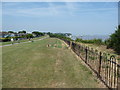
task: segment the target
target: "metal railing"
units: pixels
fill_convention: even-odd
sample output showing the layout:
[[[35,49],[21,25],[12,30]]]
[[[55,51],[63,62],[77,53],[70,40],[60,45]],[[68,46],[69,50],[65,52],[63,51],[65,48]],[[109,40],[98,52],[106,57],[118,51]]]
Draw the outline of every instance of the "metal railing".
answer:
[[[109,54],[100,52],[99,51],[92,48],[81,45],[74,42],[62,39],[63,40],[68,44],[71,48],[85,63],[96,73],[98,77],[109,89],[113,89],[113,88],[117,90],[120,89],[120,66],[117,61],[118,61],[114,55],[112,55],[110,56]]]

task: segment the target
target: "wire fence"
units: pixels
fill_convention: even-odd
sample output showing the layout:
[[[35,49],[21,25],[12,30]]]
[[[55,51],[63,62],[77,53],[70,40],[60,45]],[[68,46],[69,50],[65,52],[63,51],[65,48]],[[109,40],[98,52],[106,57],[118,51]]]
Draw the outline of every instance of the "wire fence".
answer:
[[[98,50],[88,47],[78,44],[74,42],[62,39],[63,40],[67,43],[76,54],[91,68],[97,75],[100,80],[110,89],[116,89],[116,90],[120,89],[120,64],[119,66],[118,61],[114,55],[106,54],[108,53],[99,52]]]

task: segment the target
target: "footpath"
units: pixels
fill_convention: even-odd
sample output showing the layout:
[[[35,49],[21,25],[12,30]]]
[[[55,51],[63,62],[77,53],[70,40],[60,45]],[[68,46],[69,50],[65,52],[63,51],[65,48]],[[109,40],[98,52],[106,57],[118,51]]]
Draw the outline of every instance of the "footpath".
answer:
[[[28,43],[33,41],[37,41],[42,40],[50,37],[48,36],[45,37],[37,40],[32,40],[30,41],[17,43],[5,45],[1,45],[0,47],[10,46],[15,44]]]

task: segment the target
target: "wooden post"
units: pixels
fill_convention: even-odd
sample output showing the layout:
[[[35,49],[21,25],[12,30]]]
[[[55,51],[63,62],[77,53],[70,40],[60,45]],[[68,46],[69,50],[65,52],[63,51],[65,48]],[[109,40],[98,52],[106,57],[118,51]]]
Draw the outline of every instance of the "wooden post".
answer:
[[[70,47],[72,50],[72,41],[70,41]]]
[[[120,65],[118,65],[117,68],[117,90],[119,90],[120,86]]]
[[[101,69],[101,65],[102,55],[101,57],[102,53],[100,51],[99,58],[99,63],[98,74],[99,78],[100,76]]]
[[[85,59],[85,63],[87,63],[87,59],[88,55],[87,57],[88,53],[87,55],[88,51],[86,46],[85,51],[86,55]]]

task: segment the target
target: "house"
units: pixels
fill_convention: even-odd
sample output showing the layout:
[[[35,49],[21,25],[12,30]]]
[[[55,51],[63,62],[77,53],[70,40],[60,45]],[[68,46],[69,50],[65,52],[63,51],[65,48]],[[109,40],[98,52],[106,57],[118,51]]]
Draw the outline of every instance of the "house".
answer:
[[[0,32],[0,38],[13,37],[15,37],[15,34],[13,33],[4,32]]]

